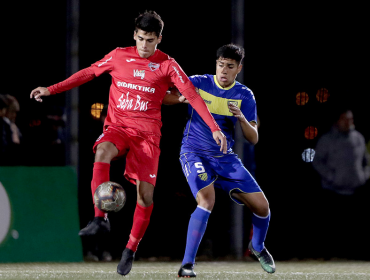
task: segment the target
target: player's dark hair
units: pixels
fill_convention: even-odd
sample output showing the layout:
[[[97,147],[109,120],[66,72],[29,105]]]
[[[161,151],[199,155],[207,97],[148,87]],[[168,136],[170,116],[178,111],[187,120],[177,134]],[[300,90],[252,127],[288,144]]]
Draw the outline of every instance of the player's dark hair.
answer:
[[[155,33],[158,38],[162,33],[164,24],[164,23],[160,16],[154,11],[144,11],[146,12],[140,14],[135,20],[135,32],[137,32],[139,28],[140,29],[148,33]]]
[[[238,64],[242,64],[244,58],[245,52],[243,47],[233,44],[228,44],[219,48],[216,53],[217,59],[222,58],[227,59],[231,59],[235,60]]]

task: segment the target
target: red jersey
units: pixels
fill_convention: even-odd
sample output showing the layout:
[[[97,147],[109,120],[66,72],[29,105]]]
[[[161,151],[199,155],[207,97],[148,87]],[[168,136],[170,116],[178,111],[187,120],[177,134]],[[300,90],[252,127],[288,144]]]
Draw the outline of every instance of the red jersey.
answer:
[[[173,84],[182,92],[193,86],[191,82],[180,67],[175,60],[159,50],[156,50],[154,54],[148,58],[143,58],[139,56],[136,47],[128,47],[124,48],[118,48],[112,51],[101,60],[91,65],[96,77],[107,71],[112,77],[112,83],[110,88],[108,114],[105,121],[105,125],[121,126],[134,128],[159,134],[162,125],[161,118],[161,105],[167,90]]]
[[[181,93],[185,96],[209,126],[212,132],[220,130],[201,97],[196,94],[195,88],[192,83],[175,60],[159,50],[156,50],[154,54],[147,58],[140,57],[136,47],[117,48],[108,54],[101,60],[78,72],[66,80],[47,88],[53,94],[67,90],[80,85],[104,73],[109,73],[112,77],[112,83],[110,89],[108,111],[104,126],[117,126],[133,128],[143,131],[150,132],[161,135],[160,129],[162,125],[161,118],[161,105],[167,90],[172,86],[176,86]]]

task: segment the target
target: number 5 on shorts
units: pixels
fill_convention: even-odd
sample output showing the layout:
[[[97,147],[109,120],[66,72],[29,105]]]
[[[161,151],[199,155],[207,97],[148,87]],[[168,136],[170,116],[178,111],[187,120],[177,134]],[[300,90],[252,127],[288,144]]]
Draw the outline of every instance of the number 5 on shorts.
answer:
[[[202,162],[197,162],[194,164],[197,169],[200,169],[196,171],[198,172],[196,173],[201,173],[205,172],[205,170],[202,164]]]

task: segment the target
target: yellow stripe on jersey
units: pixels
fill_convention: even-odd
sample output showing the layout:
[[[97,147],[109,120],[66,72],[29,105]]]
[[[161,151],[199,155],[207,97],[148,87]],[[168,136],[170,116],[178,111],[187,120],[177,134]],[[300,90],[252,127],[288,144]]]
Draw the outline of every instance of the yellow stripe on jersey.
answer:
[[[217,86],[218,87],[223,90],[228,90],[232,88],[236,83],[235,80],[229,87],[225,88],[221,87],[218,82],[217,79],[216,75],[212,76],[214,77],[214,81]]]
[[[240,99],[229,99],[215,96],[206,92],[199,88],[199,92],[201,96],[207,105],[209,109],[210,112],[215,114],[227,116],[233,116],[233,115],[229,110],[228,105],[229,103],[233,103],[235,105],[240,108],[242,100]]]

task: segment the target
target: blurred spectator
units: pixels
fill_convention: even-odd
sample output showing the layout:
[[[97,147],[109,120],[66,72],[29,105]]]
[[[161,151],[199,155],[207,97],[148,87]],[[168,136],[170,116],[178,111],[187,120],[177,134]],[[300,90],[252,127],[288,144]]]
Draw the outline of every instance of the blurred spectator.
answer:
[[[313,166],[320,176],[323,190],[321,213],[322,223],[321,235],[323,243],[321,247],[325,252],[326,257],[332,256],[345,258],[358,256],[359,251],[363,246],[353,241],[357,240],[361,240],[360,235],[363,222],[365,210],[361,192],[365,184],[369,177],[369,155],[366,148],[365,140],[362,134],[355,129],[352,110],[342,109],[337,112],[335,122],[329,131],[319,138],[316,148],[316,154],[313,162]]]
[[[11,134],[11,130],[9,125],[5,120],[4,118],[6,113],[7,107],[7,102],[4,95],[0,95],[0,165],[5,165],[7,156],[6,153],[7,149],[12,142]]]
[[[17,113],[19,112],[20,108],[19,104],[17,100],[14,96],[7,94],[5,97],[7,101],[8,106],[7,107],[4,119],[10,126],[12,133],[12,139],[13,143],[18,144],[20,144],[21,140],[21,133],[17,125],[16,124]]]
[[[0,95],[0,115],[1,119],[0,130],[1,135],[0,152],[0,165],[12,165],[21,164],[21,154],[20,147],[22,136],[20,131],[16,124],[16,118],[20,107],[18,102],[16,98],[10,95],[6,94],[7,95]]]
[[[357,188],[364,185],[370,174],[368,163],[369,161],[369,155],[366,148],[365,140],[362,134],[355,129],[353,114],[351,110],[345,110],[339,113],[339,117],[329,132],[323,135],[318,141],[316,148],[316,154],[313,162],[313,166],[321,176],[323,188],[334,192],[340,195],[353,195]]]

